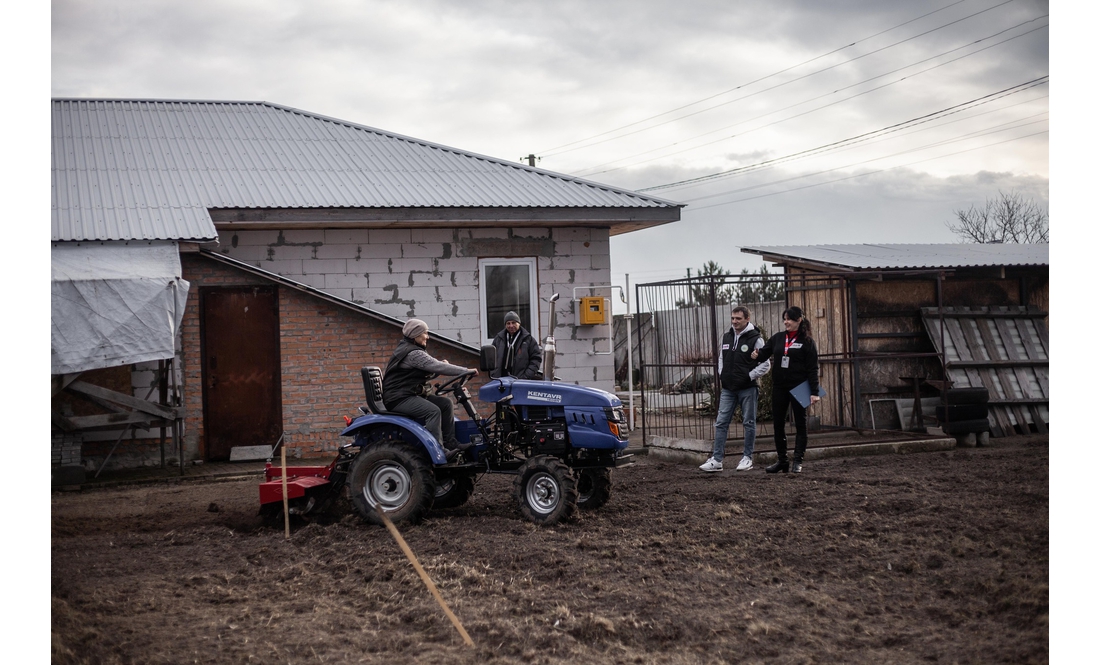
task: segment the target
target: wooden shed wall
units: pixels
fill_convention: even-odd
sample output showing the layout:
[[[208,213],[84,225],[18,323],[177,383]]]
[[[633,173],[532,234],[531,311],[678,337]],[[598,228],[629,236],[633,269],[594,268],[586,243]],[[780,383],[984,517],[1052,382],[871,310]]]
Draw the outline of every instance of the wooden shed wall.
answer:
[[[1048,268],[988,268],[947,272],[938,287],[935,273],[911,274],[872,273],[837,276],[803,267],[784,266],[788,281],[788,303],[800,306],[809,317],[822,359],[822,383],[833,398],[824,401],[819,414],[824,425],[869,427],[871,423],[871,400],[913,397],[912,377],[943,379],[943,369],[937,357],[872,358],[853,363],[850,358],[856,353],[920,354],[936,352],[922,322],[920,308],[942,305],[960,307],[989,307],[1033,305],[1045,310],[1049,303]],[[857,390],[861,396],[857,422],[851,393]],[[908,423],[894,422],[887,426],[905,427]],[[851,301],[853,291],[855,300],[854,318]]]
[[[787,297],[789,305],[800,307],[810,323],[814,339],[818,349],[821,374],[819,381],[829,396],[815,409],[823,425],[834,426],[851,426],[855,423],[850,390],[852,376],[850,365],[844,361],[847,351],[850,324],[848,314],[848,294],[845,281],[837,277],[824,276],[802,269],[792,268],[787,270]]]

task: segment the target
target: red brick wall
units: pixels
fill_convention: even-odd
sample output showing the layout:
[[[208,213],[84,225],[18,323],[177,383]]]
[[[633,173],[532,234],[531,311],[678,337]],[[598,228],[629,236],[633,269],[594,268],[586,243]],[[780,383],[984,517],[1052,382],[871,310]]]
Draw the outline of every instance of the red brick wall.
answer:
[[[385,365],[400,338],[400,330],[396,326],[288,287],[278,286],[284,444],[290,457],[328,457],[341,443],[339,432],[344,426],[343,415],[354,417],[365,400],[360,368],[366,365]],[[182,328],[183,343],[182,356],[184,397],[187,410],[185,443],[203,459],[206,453],[203,432],[201,358],[199,319],[199,291],[201,287],[255,285],[267,285],[271,282],[197,254],[181,254],[183,277],[192,284]],[[428,351],[434,356],[462,366],[477,367],[477,355],[430,341]],[[485,381],[482,375],[470,385],[472,390]],[[487,413],[485,406],[478,403],[480,413]]]

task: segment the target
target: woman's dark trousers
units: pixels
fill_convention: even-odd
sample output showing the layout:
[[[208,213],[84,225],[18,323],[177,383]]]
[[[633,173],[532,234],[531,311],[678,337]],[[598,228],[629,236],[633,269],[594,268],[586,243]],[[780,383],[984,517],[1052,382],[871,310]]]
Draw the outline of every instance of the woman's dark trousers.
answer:
[[[785,422],[789,406],[793,413],[796,431],[794,454],[794,461],[802,463],[807,445],[807,434],[806,411],[787,389],[778,389],[773,390],[772,399],[774,438],[778,462],[787,462],[787,438],[785,430]]]

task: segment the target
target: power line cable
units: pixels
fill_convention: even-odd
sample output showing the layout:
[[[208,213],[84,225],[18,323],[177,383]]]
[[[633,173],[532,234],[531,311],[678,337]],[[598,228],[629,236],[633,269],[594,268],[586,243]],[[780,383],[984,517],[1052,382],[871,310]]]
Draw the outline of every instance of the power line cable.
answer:
[[[887,155],[876,157],[845,165],[765,183],[745,187],[738,189],[686,199],[688,202],[704,200],[752,190],[832,172],[843,169],[870,163],[884,159],[957,142],[1006,130],[1004,129],[984,128],[955,137],[911,148]],[[1007,124],[1013,124],[1021,121],[1016,120],[996,126],[1001,127]],[[1042,121],[1035,121],[1021,126]]]
[[[633,190],[639,192],[647,192],[681,187],[739,174],[809,155],[842,147],[848,144],[866,141],[884,134],[900,131],[913,126],[930,122],[986,104],[1049,82],[1049,76],[1045,76],[930,113],[882,128],[813,148],[749,165],[672,183]]]
[[[680,107],[595,135],[543,151],[542,158],[547,158],[590,147],[642,132],[761,94],[869,56],[937,31],[1008,4],[1015,0],[1006,0],[996,5],[894,43],[855,57],[803,75],[753,93],[631,132],[584,145],[554,152],[553,151],[604,136],[711,100],[774,77],[833,54],[920,19],[966,1],[957,2],[852,43],[798,64]]]
[[[693,211],[712,208],[797,191],[814,187],[881,173],[899,168],[910,166],[990,147],[1049,133],[1049,129],[1031,134],[1002,141],[942,155],[877,170],[836,179],[802,186],[770,193],[702,206],[690,209]]]
[[[611,172],[698,149],[709,145],[741,136],[769,127],[783,123],[882,89],[966,58],[1048,27],[1044,25],[1005,39],[977,50],[902,77],[896,80],[818,107],[749,129],[741,133],[723,137],[692,147],[600,171],[591,170],[630,159],[680,144],[679,142],[642,152],[631,156],[613,160],[581,170],[577,175],[584,177]],[[833,91],[714,130],[687,139],[692,140],[734,127],[825,98],[840,92],[930,61],[976,44],[1026,24],[1046,17],[1045,14],[989,36],[936,55],[837,89]]]
[[[998,109],[990,110],[974,116],[953,120],[949,122],[929,127],[925,127],[912,132],[889,138],[878,137],[870,139],[871,142],[876,142],[909,136],[913,135],[920,132],[941,128],[947,125],[972,119],[979,116],[1013,107],[1033,100],[1026,100],[1026,101]],[[772,163],[764,165],[757,169],[738,172],[729,174],[732,176],[746,175],[748,173],[755,173],[772,168],[779,163]],[[1006,123],[985,128],[986,130],[1029,119],[1049,114],[1049,110]],[[838,151],[844,151],[859,146],[861,143],[853,143],[832,149]],[[707,183],[703,182],[685,186],[689,188],[700,186]],[[806,157],[804,155],[790,160],[784,160],[780,163],[785,163]],[[816,154],[824,154],[820,152],[813,155],[806,156],[816,156]],[[1047,98],[1042,96],[1040,99]],[[931,146],[936,144],[927,144]]]

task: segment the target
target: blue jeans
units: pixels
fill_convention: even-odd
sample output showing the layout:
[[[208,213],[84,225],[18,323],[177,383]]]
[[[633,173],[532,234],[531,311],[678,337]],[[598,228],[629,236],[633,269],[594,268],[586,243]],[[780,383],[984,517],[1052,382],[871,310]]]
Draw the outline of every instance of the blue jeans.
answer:
[[[755,385],[748,388],[734,391],[723,388],[721,392],[717,417],[715,425],[715,438],[712,457],[717,461],[721,462],[724,458],[728,430],[737,404],[741,405],[744,439],[743,456],[752,456],[754,448],[756,431],[756,420],[758,397],[758,389]]]

